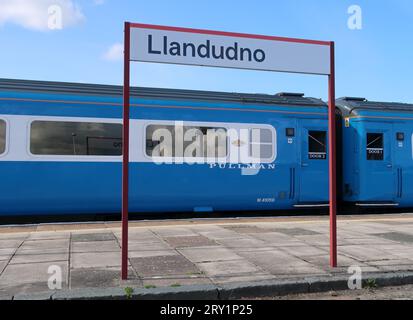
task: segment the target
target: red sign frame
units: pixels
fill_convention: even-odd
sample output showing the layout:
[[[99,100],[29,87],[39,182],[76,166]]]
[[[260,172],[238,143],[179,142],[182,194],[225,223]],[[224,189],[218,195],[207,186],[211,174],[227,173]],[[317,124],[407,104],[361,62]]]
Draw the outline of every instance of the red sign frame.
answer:
[[[335,43],[331,41],[322,41],[259,35],[218,31],[195,29],[173,27],[125,22],[124,43],[124,75],[123,98],[123,152],[122,175],[122,255],[121,274],[122,280],[127,280],[128,276],[128,242],[129,198],[129,132],[130,110],[130,56],[131,45],[130,40],[131,32],[131,28],[141,28],[158,30],[173,31],[211,35],[217,35],[244,38],[301,43],[330,46],[330,69],[328,89],[328,110],[329,164],[329,202],[330,224],[330,267],[337,267],[337,220],[336,215],[337,211],[336,162],[336,147],[335,142],[336,136],[335,113]]]

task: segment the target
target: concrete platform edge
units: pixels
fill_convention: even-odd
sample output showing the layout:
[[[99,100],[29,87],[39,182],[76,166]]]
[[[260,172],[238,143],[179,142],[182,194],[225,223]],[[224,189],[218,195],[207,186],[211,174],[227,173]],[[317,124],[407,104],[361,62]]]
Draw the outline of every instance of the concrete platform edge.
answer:
[[[301,279],[275,280],[271,280],[256,282],[233,283],[219,286],[215,285],[197,285],[177,287],[163,287],[150,289],[134,288],[130,299],[135,300],[226,300],[252,297],[279,296],[283,296],[291,294],[310,293],[318,293],[332,291],[340,291],[348,289],[348,277],[343,275],[328,277],[313,277]],[[99,288],[95,289],[89,289],[67,290],[54,292],[19,295],[12,297],[13,300],[126,300],[127,296],[123,288]],[[387,273],[369,273],[364,275],[364,280],[372,279],[380,287],[397,286],[413,284],[413,272],[389,272]]]

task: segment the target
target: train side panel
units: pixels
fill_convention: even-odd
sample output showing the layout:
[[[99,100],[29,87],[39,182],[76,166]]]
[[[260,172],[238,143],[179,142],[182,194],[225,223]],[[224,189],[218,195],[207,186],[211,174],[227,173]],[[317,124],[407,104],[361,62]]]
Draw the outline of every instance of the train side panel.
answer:
[[[295,206],[328,202],[327,152],[323,153],[322,146],[327,143],[322,132],[327,131],[326,110],[322,108],[301,107],[299,112],[292,112],[290,107],[256,106],[248,107],[232,104],[199,103],[195,101],[140,100],[141,108],[132,108],[132,120],[131,124],[130,207],[131,212],[207,211],[226,211],[291,209]],[[8,135],[12,137],[8,143],[8,149],[0,159],[0,173],[3,182],[0,188],[0,215],[34,214],[120,213],[121,193],[121,157],[41,157],[31,154],[29,145],[30,123],[35,119],[44,119],[60,121],[98,121],[120,123],[121,114],[120,99],[108,99],[88,97],[73,98],[63,104],[55,101],[67,99],[59,95],[47,96],[25,95],[19,94],[18,100],[9,99],[0,105],[0,117],[8,122]],[[275,132],[275,158],[270,162],[252,168],[245,164],[236,163],[216,164],[157,164],[145,157],[144,145],[145,125],[154,121],[194,123],[245,127],[270,126]],[[315,144],[309,134],[314,135]],[[78,104],[79,99],[86,103]],[[309,150],[311,143],[313,150]]]
[[[366,111],[360,111],[358,116],[348,118],[343,129],[344,171],[343,179],[344,201],[355,203],[361,206],[390,206],[409,207],[413,206],[413,157],[412,148],[413,118],[411,114],[389,113]]]

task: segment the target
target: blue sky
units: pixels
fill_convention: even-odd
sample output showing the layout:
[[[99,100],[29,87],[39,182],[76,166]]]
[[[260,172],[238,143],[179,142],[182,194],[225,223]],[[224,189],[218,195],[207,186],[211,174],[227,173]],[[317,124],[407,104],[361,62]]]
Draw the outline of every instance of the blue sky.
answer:
[[[114,84],[121,84],[123,76],[122,60],[116,59],[116,49],[110,60],[106,53],[113,46],[123,42],[123,21],[127,21],[155,24],[228,31],[336,41],[337,96],[362,96],[372,100],[413,102],[413,44],[411,40],[413,32],[413,2],[409,0],[335,0],[307,0],[239,1],[150,0],[0,0],[0,78],[10,78]],[[142,63],[133,63],[131,84],[141,86],[244,92],[276,93],[281,91],[304,92],[308,95],[327,99],[327,77],[253,71],[177,66]],[[52,31],[42,28],[42,10],[53,3],[60,3],[71,16],[66,19],[63,30]],[[347,12],[350,5],[360,5],[363,25],[362,30],[350,30],[346,24],[350,16]],[[26,9],[14,8],[18,4],[30,4]]]

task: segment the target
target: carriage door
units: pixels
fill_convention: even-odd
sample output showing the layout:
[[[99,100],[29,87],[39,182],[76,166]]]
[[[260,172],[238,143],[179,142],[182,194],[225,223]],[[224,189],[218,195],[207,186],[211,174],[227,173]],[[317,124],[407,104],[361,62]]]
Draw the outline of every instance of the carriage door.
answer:
[[[375,122],[367,124],[363,139],[361,157],[365,159],[360,162],[363,164],[360,168],[360,173],[362,176],[360,188],[364,199],[367,201],[393,202],[396,195],[395,179],[393,159],[392,140],[393,135],[392,124]]]
[[[299,199],[301,204],[315,204],[313,205],[322,204],[328,202],[328,172],[327,137],[328,135],[325,126],[325,121],[315,120],[304,120],[303,123],[301,135],[301,165]]]

